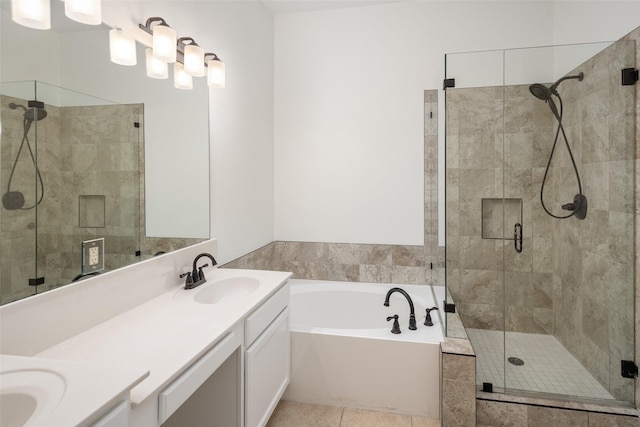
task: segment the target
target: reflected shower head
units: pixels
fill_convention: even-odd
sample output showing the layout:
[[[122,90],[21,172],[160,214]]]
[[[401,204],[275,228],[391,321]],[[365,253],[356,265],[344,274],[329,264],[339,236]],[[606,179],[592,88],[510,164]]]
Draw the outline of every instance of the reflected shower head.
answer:
[[[44,108],[34,107],[28,108],[22,105],[20,105],[13,103],[9,103],[9,108],[13,109],[22,108],[24,111],[24,118],[30,122],[42,120],[47,117],[47,113]]]

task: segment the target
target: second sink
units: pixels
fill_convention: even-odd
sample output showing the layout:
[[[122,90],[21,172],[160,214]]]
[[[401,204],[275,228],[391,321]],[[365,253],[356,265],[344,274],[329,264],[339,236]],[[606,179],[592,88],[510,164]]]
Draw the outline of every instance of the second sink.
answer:
[[[193,297],[195,302],[203,304],[216,304],[228,302],[250,294],[258,288],[260,283],[258,279],[251,277],[238,276],[240,277],[232,277],[222,278],[215,280],[211,280],[207,283],[194,291],[195,293]]]

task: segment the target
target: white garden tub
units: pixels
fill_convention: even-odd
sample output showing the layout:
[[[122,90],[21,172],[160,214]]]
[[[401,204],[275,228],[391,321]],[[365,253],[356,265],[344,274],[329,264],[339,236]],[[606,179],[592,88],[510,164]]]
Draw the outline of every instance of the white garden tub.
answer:
[[[286,400],[368,409],[438,418],[440,405],[439,383],[440,345],[443,339],[443,330],[439,311],[432,311],[433,326],[424,326],[425,308],[435,306],[444,299],[444,288],[432,286],[320,281],[314,280],[291,280],[291,382],[284,396]],[[391,296],[389,308],[383,305],[387,290],[399,286],[410,295],[414,304],[418,330],[409,330],[409,304],[401,294],[396,292]],[[391,334],[392,322],[385,319],[395,314],[399,315],[401,334]]]

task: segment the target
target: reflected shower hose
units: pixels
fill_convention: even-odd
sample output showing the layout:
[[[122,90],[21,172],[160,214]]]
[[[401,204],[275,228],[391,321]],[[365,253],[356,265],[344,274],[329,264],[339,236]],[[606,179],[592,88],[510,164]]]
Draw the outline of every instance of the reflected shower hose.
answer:
[[[12,209],[28,210],[32,209],[39,205],[42,201],[44,196],[44,188],[43,181],[35,156],[28,138],[28,132],[34,120],[25,115],[23,122],[23,137],[16,156],[12,166],[8,182],[6,195],[11,193],[11,186],[17,164],[25,144],[26,145],[33,163],[40,183],[41,193],[37,201],[33,206],[27,207],[15,207]],[[13,109],[17,107],[23,107],[19,105],[14,107],[15,103],[9,106]],[[41,115],[43,119],[46,114],[47,113]],[[37,194],[37,187],[36,192]]]

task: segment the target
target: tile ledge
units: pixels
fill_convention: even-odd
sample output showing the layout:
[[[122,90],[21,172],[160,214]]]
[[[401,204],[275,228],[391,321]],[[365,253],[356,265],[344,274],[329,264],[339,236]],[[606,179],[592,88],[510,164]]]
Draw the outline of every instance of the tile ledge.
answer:
[[[470,340],[462,338],[455,338],[445,337],[444,341],[441,344],[441,349],[442,353],[453,354],[465,355],[470,356],[475,356],[475,353],[471,344]]]
[[[640,417],[640,410],[636,409],[630,404],[626,404],[622,402],[613,402],[609,403],[585,399],[583,400],[576,400],[564,399],[561,397],[540,397],[536,395],[524,393],[513,394],[495,393],[489,393],[478,390],[476,394],[476,399],[480,400],[520,404],[549,407],[609,414]]]

